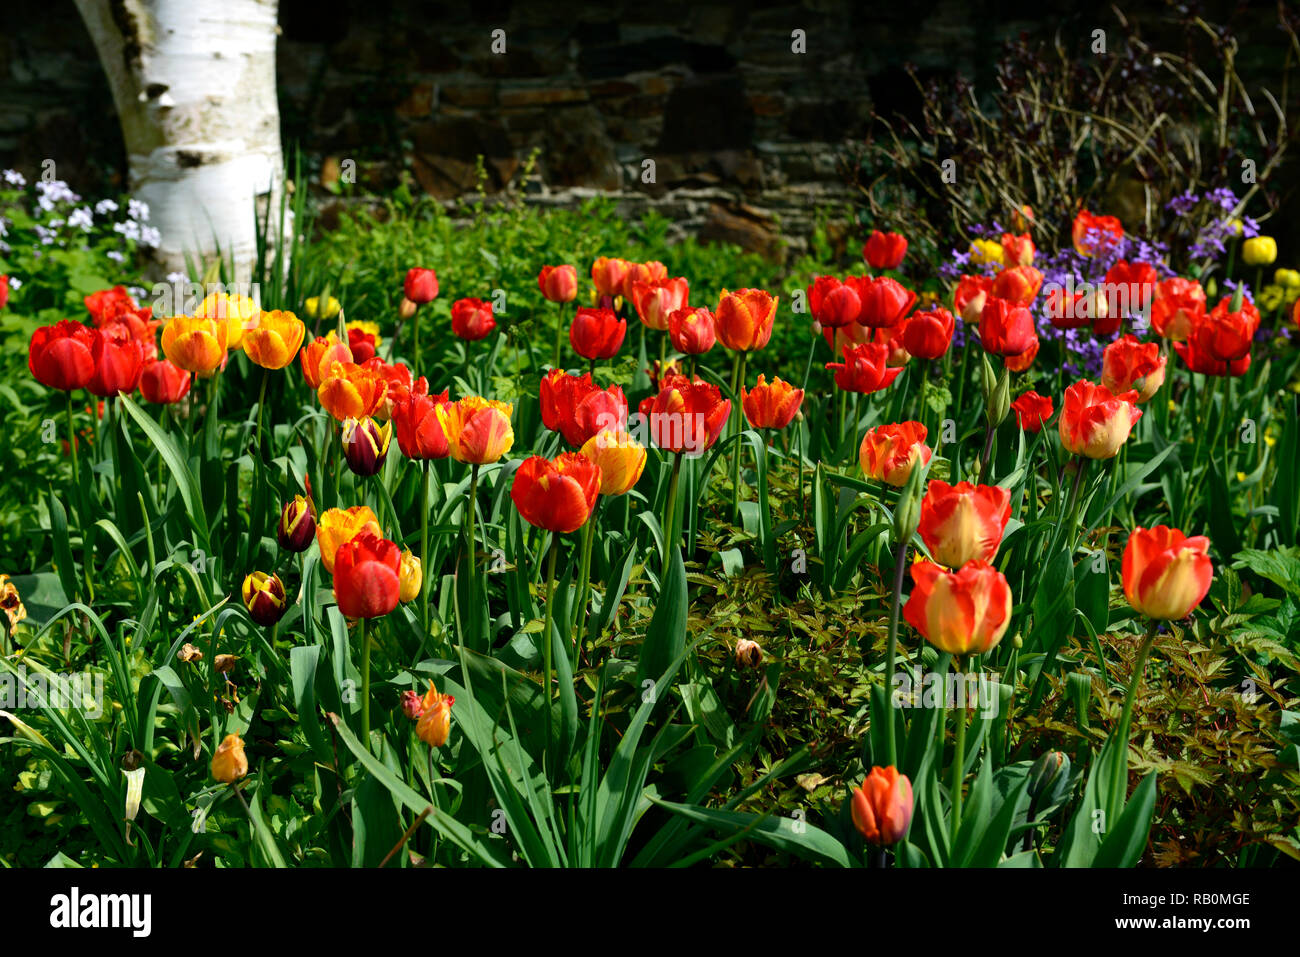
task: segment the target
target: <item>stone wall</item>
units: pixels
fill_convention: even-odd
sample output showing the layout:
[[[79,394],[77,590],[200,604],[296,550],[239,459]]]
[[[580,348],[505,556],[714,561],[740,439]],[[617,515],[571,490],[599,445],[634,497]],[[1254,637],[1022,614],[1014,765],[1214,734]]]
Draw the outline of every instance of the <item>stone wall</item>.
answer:
[[[393,0],[280,0],[279,84],[285,145],[301,144],[314,181],[330,180],[353,159],[361,184],[382,192],[408,177],[429,193],[446,200],[475,189],[477,157],[483,156],[488,192],[514,187],[536,204],[572,204],[597,192],[615,195],[629,214],[656,207],[683,230],[779,257],[783,236],[797,251],[822,209],[843,216],[854,197],[839,169],[840,157],[864,136],[874,108],[887,115],[914,107],[916,94],[902,67],[911,62],[924,74],[983,76],[1000,41],[1022,31],[1085,30],[1113,16],[1104,4],[1088,11],[1061,1],[923,0],[890,4],[816,0],[730,4],[673,0],[572,4]],[[52,19],[38,0],[5,0],[0,27],[0,164],[37,166],[41,157],[58,157],[62,176],[93,195],[97,179],[120,184],[122,144],[90,41],[76,16]],[[646,182],[646,161],[654,161],[654,182]]]

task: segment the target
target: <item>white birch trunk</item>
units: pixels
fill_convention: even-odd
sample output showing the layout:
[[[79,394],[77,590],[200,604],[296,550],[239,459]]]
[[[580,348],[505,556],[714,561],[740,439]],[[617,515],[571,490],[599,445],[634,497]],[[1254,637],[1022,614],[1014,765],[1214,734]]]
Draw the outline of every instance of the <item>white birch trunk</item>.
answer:
[[[234,265],[234,281],[249,282],[256,251],[255,206],[271,209],[272,232],[278,215],[280,193],[284,185],[275,70],[278,0],[76,0],[109,80],[128,152],[131,194],[150,206],[150,223],[162,233],[156,268],[162,273],[186,271],[186,256],[207,266],[219,257]]]

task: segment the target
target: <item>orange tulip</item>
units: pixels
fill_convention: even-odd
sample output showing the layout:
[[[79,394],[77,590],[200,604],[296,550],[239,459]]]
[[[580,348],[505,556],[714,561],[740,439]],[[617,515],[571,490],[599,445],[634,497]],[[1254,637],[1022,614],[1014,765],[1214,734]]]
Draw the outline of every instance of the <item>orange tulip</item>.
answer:
[[[1159,390],[1165,378],[1166,366],[1166,357],[1160,355],[1160,346],[1154,342],[1142,344],[1132,335],[1126,335],[1106,346],[1103,356],[1102,384],[1115,395],[1131,390],[1138,391],[1137,403],[1145,403]]]
[[[1127,439],[1133,426],[1143,413],[1135,407],[1138,393],[1131,390],[1114,396],[1105,386],[1082,380],[1066,389],[1061,416],[1058,425],[1062,443],[1068,452],[1094,459],[1113,458]]]
[[[339,362],[330,366],[317,391],[320,403],[333,417],[341,422],[350,418],[361,418],[373,415],[383,402],[387,394],[387,379],[378,370],[353,363]]]
[[[316,535],[322,563],[328,572],[333,572],[337,551],[344,544],[365,531],[379,538],[382,534],[376,515],[368,506],[352,506],[346,510],[336,508],[327,510],[321,515],[316,527]]]
[[[632,302],[634,298],[634,288],[637,283],[650,283],[667,278],[667,268],[662,262],[654,261],[639,263],[629,261],[619,289],[615,295],[621,295],[624,300]]]
[[[687,308],[689,292],[688,280],[682,277],[676,278],[664,278],[651,281],[636,281],[632,286],[632,301],[642,322],[649,328],[660,331],[668,331],[670,315],[677,310]]]
[[[179,315],[168,319],[163,329],[161,341],[164,356],[175,366],[203,378],[211,377],[226,359],[228,325],[224,320]]]
[[[931,561],[919,561],[911,566],[914,588],[903,610],[904,618],[932,644],[940,650],[958,656],[986,653],[997,645],[1008,628],[1012,603],[1011,591],[1004,575],[985,561],[968,562],[955,572],[947,571]]]
[[[651,439],[656,446],[667,451],[683,452],[689,456],[699,456],[716,442],[730,415],[731,400],[723,398],[718,387],[700,380],[691,380],[681,375],[666,375],[662,381],[658,393],[643,400],[638,411],[648,419]]]
[[[294,360],[305,337],[305,326],[292,312],[272,310],[260,313],[256,326],[246,330],[243,335],[242,344],[243,350],[252,362],[264,368],[276,370],[283,368]]]
[[[922,499],[918,530],[935,561],[955,569],[975,560],[991,561],[996,554],[1010,516],[1010,492],[1005,488],[959,482],[954,486],[937,479],[929,482],[926,493]]]
[[[1044,282],[1044,274],[1031,265],[1019,265],[1004,270],[993,280],[991,291],[993,297],[1007,300],[1023,306],[1028,306],[1034,301]]]
[[[587,522],[601,488],[601,471],[593,460],[579,453],[565,452],[551,460],[535,455],[526,459],[515,473],[510,494],[521,516],[535,526],[559,533],[573,532]]]
[[[600,294],[615,297],[621,295],[624,281],[631,264],[624,259],[600,257],[592,265],[591,276],[597,290]]]
[[[913,795],[910,780],[893,766],[883,767],[876,766],[858,788],[851,792],[851,815],[855,827],[869,843],[880,846],[892,845],[903,839],[908,831],[913,813]]]
[[[641,477],[647,462],[647,450],[624,431],[611,429],[604,429],[586,441],[579,453],[595,462],[600,471],[600,493],[606,495],[621,495],[629,491]]]
[[[514,435],[511,423],[512,405],[476,396],[469,396],[452,403],[440,404],[434,409],[446,437],[451,456],[461,462],[480,465],[498,461],[513,445]]]
[[[338,363],[352,363],[354,358],[348,345],[339,341],[335,332],[331,331],[327,336],[318,337],[301,349],[299,357],[305,380],[313,390],[317,390],[324,379],[329,377],[332,367]]]
[[[901,487],[906,484],[912,470],[918,463],[925,464],[930,461],[932,451],[925,443],[927,428],[916,420],[901,423],[881,425],[866,431],[860,446],[859,459],[864,472],[871,477],[895,487]]]
[[[577,295],[577,280],[575,267],[569,264],[561,266],[543,266],[538,276],[538,285],[544,297],[551,302],[562,303],[571,302]]]
[[[741,289],[731,292],[724,289],[715,316],[717,338],[725,348],[735,351],[753,351],[766,347],[772,333],[779,297],[775,298],[763,290],[751,289]]]
[[[417,736],[424,742],[432,747],[441,747],[449,737],[451,709],[455,700],[453,696],[437,692],[431,681],[428,692],[419,703],[420,711],[416,728]]]
[[[1206,305],[1206,294],[1199,281],[1173,276],[1158,283],[1151,306],[1151,324],[1157,335],[1175,342],[1187,341],[1193,329],[1205,315]]]
[[[1176,620],[1188,617],[1208,592],[1213,576],[1212,564],[1207,552],[1210,541],[1204,536],[1187,537],[1179,530],[1162,525],[1147,529],[1139,526],[1129,537],[1122,559],[1122,584],[1127,599],[1134,610],[1152,619]]]
[[[1002,234],[1001,241],[1004,262],[1010,266],[1031,266],[1035,256],[1035,248],[1028,232],[1018,235],[1007,233]]]
[[[1035,332],[1029,348],[1018,356],[1005,357],[1003,361],[1006,368],[1013,372],[1022,372],[1028,369],[1033,363],[1039,351],[1040,345],[1040,340]]]
[[[227,734],[214,753],[211,765],[211,774],[216,781],[227,784],[234,783],[248,774],[249,766],[244,750],[244,743],[238,734]]]
[[[760,373],[754,390],[747,390],[742,386],[741,400],[745,417],[754,428],[769,428],[782,429],[788,426],[798,412],[804,395],[804,390],[798,389],[776,376],[770,384],[765,382],[765,376]]]

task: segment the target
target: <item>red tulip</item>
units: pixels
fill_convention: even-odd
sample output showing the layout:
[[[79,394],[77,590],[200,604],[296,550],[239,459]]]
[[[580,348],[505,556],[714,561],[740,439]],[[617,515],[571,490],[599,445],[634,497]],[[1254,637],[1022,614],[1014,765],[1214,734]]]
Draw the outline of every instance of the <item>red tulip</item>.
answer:
[[[623,343],[627,327],[626,320],[619,319],[611,308],[578,308],[572,322],[569,336],[571,344],[578,354],[590,360],[607,359],[615,355]]]
[[[723,290],[718,307],[714,314],[716,336],[725,348],[734,351],[750,352],[764,348],[770,342],[779,300],[763,290],[743,288],[732,291]]]
[[[1049,397],[1044,397],[1033,391],[1029,391],[1020,396],[1011,404],[1011,408],[1015,413],[1019,427],[1026,432],[1036,433],[1040,431],[1047,419],[1051,417],[1054,411],[1053,400]]]
[[[1260,323],[1260,315],[1253,303],[1243,299],[1238,311],[1231,311],[1231,297],[1224,297],[1202,321],[1198,327],[1201,333],[1199,341],[1211,357],[1225,363],[1236,361],[1248,355]]]
[[[64,391],[70,391],[85,387],[90,381],[96,369],[92,351],[96,340],[96,330],[68,319],[55,324],[38,328],[29,343],[29,369],[35,378],[46,386]]]
[[[1110,267],[1106,274],[1102,289],[1108,304],[1108,315],[1116,320],[1144,312],[1150,302],[1159,279],[1156,269],[1150,264],[1143,262],[1130,263],[1120,259]]]
[[[573,532],[586,523],[595,504],[601,486],[601,471],[590,458],[575,452],[565,452],[550,461],[538,455],[526,459],[515,473],[510,494],[521,516],[535,526],[559,533]]]
[[[978,322],[987,300],[991,293],[993,278],[981,275],[962,275],[954,293],[954,312],[962,318],[964,322]]]
[[[837,386],[845,391],[868,394],[888,388],[901,372],[901,367],[888,366],[889,346],[871,342],[860,345],[843,347],[844,363],[827,363],[824,367],[834,371],[834,379]]]
[[[1065,330],[1085,327],[1098,320],[1104,320],[1109,314],[1109,308],[1105,296],[1090,288],[1070,290],[1059,286],[1050,290],[1047,297],[1045,311],[1050,323],[1058,329]]]
[[[863,281],[857,289],[863,305],[858,319],[861,324],[875,328],[895,326],[906,316],[916,302],[916,294],[891,278],[882,277]]]
[[[10,280],[8,275],[4,274],[0,274],[0,309],[3,309],[7,304],[10,293]]]
[[[489,335],[496,327],[492,304],[476,298],[464,298],[453,303],[451,311],[452,329],[454,335],[466,341],[478,341]]]
[[[349,349],[356,364],[363,365],[376,356],[377,348],[377,335],[364,329],[357,325],[350,325],[347,329]]]
[[[1179,277],[1172,277],[1161,282],[1157,285],[1151,309],[1151,324],[1156,333],[1162,337],[1177,342],[1185,341],[1190,337],[1193,327],[1199,324],[1205,314],[1206,304],[1206,294],[1198,281]]]
[[[854,277],[843,283],[831,276],[818,276],[807,290],[809,309],[815,321],[820,323],[823,328],[840,328],[856,323],[861,313],[862,303]]]
[[[543,423],[547,429],[561,432],[569,444],[578,448],[603,429],[620,430],[626,425],[628,411],[627,400],[620,386],[615,385],[602,389],[594,385],[590,374],[575,376],[554,368],[540,382],[540,400]]]
[[[95,366],[94,372],[86,388],[95,395],[106,398],[122,393],[134,392],[140,380],[144,362],[144,352],[142,344],[132,337],[130,328],[123,322],[114,322],[98,330],[92,348],[92,355]]]
[[[1132,389],[1138,392],[1137,402],[1145,403],[1159,390],[1165,378],[1166,358],[1160,355],[1160,346],[1155,342],[1140,344],[1134,335],[1127,335],[1108,345],[1103,354],[1102,385],[1116,395]]]
[[[940,358],[948,351],[956,322],[951,312],[941,307],[915,313],[902,326],[902,342],[908,353],[919,358],[932,360]]]
[[[1094,459],[1113,458],[1127,439],[1133,426],[1143,413],[1136,408],[1137,391],[1128,391],[1115,396],[1105,386],[1082,380],[1070,386],[1066,391],[1058,429],[1064,448],[1072,453]]]
[[[404,290],[405,298],[416,305],[422,305],[430,302],[439,295],[439,285],[437,275],[433,269],[421,268],[412,268],[407,273],[404,282]]]
[[[333,577],[335,598],[341,613],[351,619],[382,617],[395,609],[399,601],[401,549],[393,542],[383,539],[367,530],[338,547],[334,557]]]
[[[901,263],[909,246],[906,238],[894,232],[883,233],[875,229],[863,247],[863,257],[873,270],[883,270],[896,269]]]
[[[981,313],[979,328],[981,343],[986,352],[1006,358],[1022,355],[1035,343],[1037,336],[1032,315],[1028,309],[1003,299],[989,298]]]
[[[544,297],[549,301],[557,303],[566,303],[571,301],[576,297],[577,291],[576,268],[570,264],[559,266],[543,266],[538,278],[538,285]]]
[[[1006,368],[1013,372],[1022,372],[1028,369],[1033,363],[1039,351],[1040,341],[1036,331],[1029,348],[1018,356],[1005,357],[1003,361]]]
[[[669,316],[669,337],[674,349],[685,355],[700,355],[708,352],[716,342],[716,331],[713,313],[704,307],[678,309]]]
[[[1097,216],[1086,210],[1081,210],[1075,217],[1072,227],[1072,238],[1076,251],[1082,256],[1089,257],[1114,245],[1123,235],[1123,228],[1118,218],[1111,216]]]
[[[1184,342],[1174,342],[1173,346],[1175,351],[1184,361],[1190,371],[1211,376],[1241,376],[1249,369],[1251,358],[1249,351],[1239,359],[1227,361],[1220,359],[1216,353],[1225,343],[1216,344],[1216,348],[1211,348],[1211,340],[1215,335],[1215,328],[1205,320],[1192,328],[1189,338]]]
[[[1203,536],[1187,537],[1179,530],[1162,525],[1149,529],[1137,527],[1129,537],[1122,559],[1122,584],[1127,599],[1134,610],[1150,618],[1160,620],[1180,620],[1191,614],[1207,594],[1213,578],[1212,564],[1208,554],[1209,540]]]
[[[421,377],[412,388],[396,402],[391,414],[400,449],[406,457],[417,460],[446,458],[450,454],[448,442],[437,414],[437,406],[450,404],[448,389],[436,395],[428,395],[426,378]]]
[[[692,456],[701,454],[715,443],[730,415],[731,401],[723,398],[718,387],[699,380],[691,381],[684,376],[672,375],[665,377],[659,392],[642,403],[641,412],[649,419],[650,435],[655,445],[667,451],[684,452]]]
[[[139,382],[139,388],[144,399],[153,404],[171,404],[180,401],[190,390],[192,378],[190,373],[177,367],[165,359],[157,359],[144,363]]]

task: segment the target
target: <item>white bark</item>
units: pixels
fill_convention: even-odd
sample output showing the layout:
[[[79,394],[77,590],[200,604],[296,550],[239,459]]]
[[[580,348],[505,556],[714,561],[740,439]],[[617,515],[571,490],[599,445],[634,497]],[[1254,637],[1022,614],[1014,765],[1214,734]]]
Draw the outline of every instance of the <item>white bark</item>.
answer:
[[[150,223],[162,233],[162,244],[156,255],[159,272],[186,271],[186,256],[205,265],[220,257],[234,264],[234,280],[248,282],[255,258],[255,203],[272,210],[271,223],[274,230],[284,180],[275,74],[278,0],[76,0],[109,80],[127,148],[131,194],[150,206]]]

